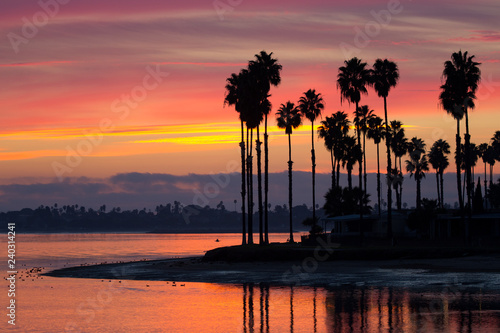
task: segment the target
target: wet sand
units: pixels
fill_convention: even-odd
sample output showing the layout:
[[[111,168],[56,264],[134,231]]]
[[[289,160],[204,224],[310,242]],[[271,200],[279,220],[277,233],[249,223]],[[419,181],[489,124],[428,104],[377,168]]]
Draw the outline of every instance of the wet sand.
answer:
[[[142,280],[223,283],[266,283],[272,285],[341,286],[346,285],[401,286],[420,287],[450,284],[495,289],[500,289],[500,254],[492,254],[439,259],[413,259],[354,261],[343,260],[322,262],[310,257],[301,261],[241,262],[204,262],[201,257],[193,258],[171,259],[85,266],[66,268],[46,273],[46,276],[99,279]]]

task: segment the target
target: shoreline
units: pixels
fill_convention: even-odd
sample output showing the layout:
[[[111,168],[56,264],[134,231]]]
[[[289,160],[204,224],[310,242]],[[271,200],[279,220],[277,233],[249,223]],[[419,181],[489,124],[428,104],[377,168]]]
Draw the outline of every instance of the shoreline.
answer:
[[[210,261],[203,257],[195,257],[119,263],[72,267],[55,270],[41,275],[64,278],[166,281],[232,284],[259,283],[281,286],[291,285],[333,287],[350,285],[359,286],[404,287],[420,287],[456,285],[500,290],[500,253],[492,253],[448,258],[423,258],[417,259],[403,258],[388,260],[341,260],[319,261],[310,257],[300,260],[278,261]]]

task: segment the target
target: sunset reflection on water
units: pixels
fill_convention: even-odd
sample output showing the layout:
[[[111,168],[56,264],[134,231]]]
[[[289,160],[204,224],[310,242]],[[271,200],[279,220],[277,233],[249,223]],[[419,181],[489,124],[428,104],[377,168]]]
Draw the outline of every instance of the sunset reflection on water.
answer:
[[[16,295],[17,323],[12,332],[241,332],[249,333],[266,332],[479,332],[498,332],[500,328],[500,291],[456,284],[430,286],[420,289],[401,287],[397,288],[354,285],[343,285],[335,288],[292,286],[280,286],[265,284],[225,284],[185,282],[168,280],[160,281],[82,279],[41,276],[28,278],[20,272]],[[202,252],[202,248],[213,244],[216,237],[225,245],[238,242],[239,235],[25,235],[19,248],[23,271],[42,262],[46,263],[56,259],[60,268],[69,261],[72,265],[82,260],[97,262],[110,258],[121,260],[131,258],[140,259],[145,252],[157,257],[164,253],[194,255]],[[5,320],[0,326],[2,330],[7,324]]]

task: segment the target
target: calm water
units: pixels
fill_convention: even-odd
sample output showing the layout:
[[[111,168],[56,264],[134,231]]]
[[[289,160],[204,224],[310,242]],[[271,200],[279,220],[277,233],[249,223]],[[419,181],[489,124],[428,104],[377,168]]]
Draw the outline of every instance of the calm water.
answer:
[[[125,281],[58,278],[27,276],[26,270],[35,267],[53,268],[105,261],[110,262],[201,255],[208,249],[218,246],[238,244],[241,236],[234,234],[210,235],[96,234],[60,234],[56,235],[17,235],[17,262],[19,271],[16,294],[16,327],[12,329],[4,316],[0,331],[27,332],[275,332],[500,332],[500,292],[471,287],[444,285],[416,289],[404,288],[351,286],[332,288],[294,287],[278,287],[263,285],[245,285],[219,284],[178,282],[176,287],[166,281]],[[286,234],[274,234],[271,241],[285,241]],[[3,310],[8,302],[6,290],[1,298]],[[2,247],[7,247],[2,239]]]

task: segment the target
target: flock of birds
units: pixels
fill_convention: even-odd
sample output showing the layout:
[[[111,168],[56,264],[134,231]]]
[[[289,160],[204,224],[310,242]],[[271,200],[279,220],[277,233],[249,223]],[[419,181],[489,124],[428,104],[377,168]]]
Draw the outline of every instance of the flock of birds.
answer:
[[[29,268],[19,271],[17,275],[17,280],[21,281],[25,281],[30,279],[34,282],[36,280],[40,279],[44,279],[43,274],[46,267],[32,267],[34,268]],[[111,264],[124,263],[123,261],[118,261],[116,262],[86,263],[80,264],[80,266],[103,265],[107,264]],[[166,281],[166,284],[170,284],[173,287],[178,287],[176,281]],[[181,287],[185,287],[185,283],[178,285]],[[67,263],[62,266],[65,267],[71,263]],[[139,261],[146,261],[147,259],[136,260]],[[5,276],[3,280],[7,281],[7,276]],[[150,285],[146,283],[146,287],[150,287]],[[118,280],[119,283],[122,283],[122,280]],[[102,283],[106,280],[101,280]],[[112,282],[112,279],[107,281]],[[48,264],[51,265],[53,264]]]

